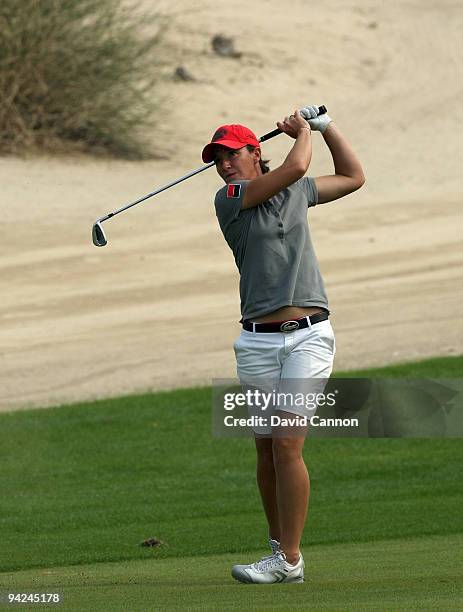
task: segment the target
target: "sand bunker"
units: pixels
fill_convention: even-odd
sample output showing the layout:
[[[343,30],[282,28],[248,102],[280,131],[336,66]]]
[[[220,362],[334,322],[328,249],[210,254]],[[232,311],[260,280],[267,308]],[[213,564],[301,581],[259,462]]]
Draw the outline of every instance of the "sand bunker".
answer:
[[[221,4],[207,0],[195,3],[195,11],[179,12],[182,3],[176,3],[176,26],[165,37],[172,52],[165,70],[171,99],[162,128],[152,136],[170,155],[169,160],[135,163],[77,158],[3,159],[0,165],[2,190],[1,331],[0,410],[50,405],[161,388],[211,383],[211,379],[235,376],[232,342],[239,333],[238,277],[233,258],[218,229],[212,202],[220,181],[212,169],[105,224],[110,245],[100,250],[92,245],[90,233],[94,219],[201,165],[200,150],[219,123],[246,123],[260,135],[272,129],[276,120],[305,103],[324,103],[364,163],[367,183],[359,193],[309,211],[309,222],[328,293],[337,340],[336,369],[347,369],[463,352],[462,227],[460,141],[462,75],[457,51],[461,51],[462,7],[452,2],[411,1],[392,7],[377,0],[355,4],[330,1],[314,6],[300,0],[289,7],[275,0]],[[211,37],[225,29],[242,55],[239,59],[219,57],[210,48]],[[330,157],[319,134],[314,134],[314,153],[309,175],[331,173]],[[281,135],[263,146],[273,166],[282,161],[292,142]],[[169,81],[169,74],[181,63],[197,78],[193,82]]]

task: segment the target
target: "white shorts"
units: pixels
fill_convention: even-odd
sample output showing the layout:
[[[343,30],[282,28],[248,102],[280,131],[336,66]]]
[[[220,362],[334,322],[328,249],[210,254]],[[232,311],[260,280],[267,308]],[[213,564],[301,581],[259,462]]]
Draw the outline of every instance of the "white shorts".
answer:
[[[336,350],[334,334],[329,319],[289,333],[278,332],[270,333],[259,333],[243,330],[234,344],[238,377],[242,386],[264,389],[268,392],[272,389],[284,393],[322,393],[331,374]],[[277,403],[273,405],[273,411],[280,410],[309,418],[315,414],[316,406],[285,402],[283,405]],[[271,434],[271,426],[254,426],[254,432],[261,434]]]

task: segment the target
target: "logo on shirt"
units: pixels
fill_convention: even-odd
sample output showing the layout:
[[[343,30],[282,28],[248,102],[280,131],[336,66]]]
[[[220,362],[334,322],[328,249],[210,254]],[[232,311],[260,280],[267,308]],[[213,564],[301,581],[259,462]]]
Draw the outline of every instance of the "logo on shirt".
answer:
[[[241,185],[239,184],[229,184],[227,188],[227,198],[239,198],[241,189]]]

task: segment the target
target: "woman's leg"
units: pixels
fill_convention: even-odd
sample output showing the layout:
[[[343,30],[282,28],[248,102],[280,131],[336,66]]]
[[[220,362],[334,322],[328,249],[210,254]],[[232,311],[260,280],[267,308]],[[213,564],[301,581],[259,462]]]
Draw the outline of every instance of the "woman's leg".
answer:
[[[299,547],[307,515],[310,489],[309,475],[302,454],[307,428],[301,427],[291,429],[280,427],[273,432],[273,453],[276,477],[276,485],[278,512],[280,521],[280,545],[289,563],[296,563],[299,558]],[[314,398],[314,393],[322,392],[332,371],[335,348],[334,336],[330,323],[326,321],[315,325],[308,330],[302,330],[294,334],[293,338],[288,337],[286,349],[287,354],[283,363],[280,385],[280,390],[297,394],[303,393],[308,398]],[[293,418],[297,415],[311,417],[315,412],[315,406],[308,407],[307,412],[299,407],[278,410],[277,414],[283,418]]]
[[[237,363],[237,373],[243,388],[256,388],[263,392],[271,393],[277,386],[281,373],[281,366],[280,353],[284,345],[283,340],[280,334],[253,334],[249,332],[242,332],[234,346]],[[269,528],[269,537],[279,541],[280,529],[276,496],[276,481],[272,447],[271,426],[254,427],[255,441],[257,455],[256,478]],[[255,408],[249,410],[249,416],[260,416],[268,417],[267,412]]]
[[[258,485],[265,513],[269,527],[269,537],[275,540],[280,540],[280,524],[278,510],[276,486],[276,480],[272,444],[272,438],[262,438],[256,437],[255,442],[257,453],[257,468],[256,472]]]
[[[292,564],[297,563],[300,553],[299,547],[306,519],[308,506],[310,487],[309,475],[302,456],[302,451],[305,437],[286,437],[274,436],[273,441],[273,456],[276,479],[276,492],[277,508],[280,525],[280,548],[285,554],[288,562]],[[287,413],[280,413],[283,418]],[[288,413],[287,417],[295,416]]]

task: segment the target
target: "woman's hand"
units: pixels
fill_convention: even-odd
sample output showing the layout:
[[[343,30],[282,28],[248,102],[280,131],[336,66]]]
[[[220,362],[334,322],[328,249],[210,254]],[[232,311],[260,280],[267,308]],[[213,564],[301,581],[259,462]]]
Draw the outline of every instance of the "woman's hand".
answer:
[[[327,113],[321,114],[323,115],[318,115],[318,107],[315,105],[310,105],[301,109],[301,114],[303,118],[307,120],[312,130],[317,131],[323,134],[332,120]]]
[[[277,122],[277,127],[283,132],[287,134],[292,138],[296,139],[298,135],[301,130],[306,129],[310,132],[311,128],[307,121],[303,118],[299,110],[295,110],[293,115],[285,118],[282,122]]]

